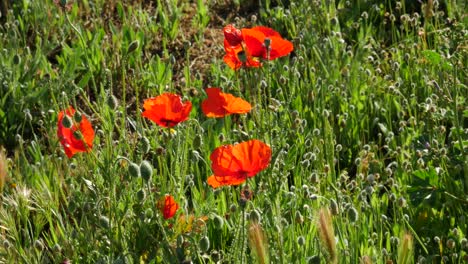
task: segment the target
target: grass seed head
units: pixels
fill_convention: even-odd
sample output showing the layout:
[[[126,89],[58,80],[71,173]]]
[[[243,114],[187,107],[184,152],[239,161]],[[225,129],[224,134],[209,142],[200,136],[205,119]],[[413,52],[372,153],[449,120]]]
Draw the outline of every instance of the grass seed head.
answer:
[[[326,250],[328,263],[337,263],[338,258],[335,240],[334,228],[333,227],[332,216],[328,208],[323,208],[319,210],[318,226],[319,236],[322,243],[324,249]]]
[[[268,251],[268,247],[263,230],[261,226],[258,222],[253,222],[253,221],[249,223],[248,232],[248,237],[249,243],[251,250],[256,257],[259,264],[265,264],[270,263],[269,258]]]

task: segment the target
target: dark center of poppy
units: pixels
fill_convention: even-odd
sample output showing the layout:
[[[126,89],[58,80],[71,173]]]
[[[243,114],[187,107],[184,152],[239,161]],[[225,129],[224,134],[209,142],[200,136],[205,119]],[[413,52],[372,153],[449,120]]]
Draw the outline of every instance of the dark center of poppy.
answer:
[[[172,127],[176,125],[178,123],[172,120],[166,119],[162,118],[164,119],[161,119],[161,121],[164,125],[165,124],[166,127]]]

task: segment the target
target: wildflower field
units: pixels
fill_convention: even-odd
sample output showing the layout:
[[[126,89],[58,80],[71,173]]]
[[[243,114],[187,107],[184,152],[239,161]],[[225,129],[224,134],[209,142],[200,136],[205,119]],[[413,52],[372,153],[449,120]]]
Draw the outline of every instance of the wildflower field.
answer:
[[[468,67],[468,2],[461,0],[193,0],[20,0],[16,1],[0,0],[0,263],[378,263],[468,263]]]

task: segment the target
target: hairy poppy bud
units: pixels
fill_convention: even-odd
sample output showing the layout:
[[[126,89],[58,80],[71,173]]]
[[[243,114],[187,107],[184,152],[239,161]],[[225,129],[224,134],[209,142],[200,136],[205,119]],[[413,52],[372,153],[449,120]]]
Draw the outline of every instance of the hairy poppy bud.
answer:
[[[76,123],[80,123],[82,120],[82,114],[78,111],[76,111],[73,116],[73,118]]]
[[[66,128],[71,128],[73,123],[72,119],[67,115],[65,115],[62,120],[62,125]]]
[[[348,210],[348,217],[351,222],[356,222],[358,220],[359,216],[357,211],[354,207],[350,207]]]
[[[138,49],[139,45],[139,40],[134,40],[136,41],[131,42],[129,45],[127,52],[127,54],[129,54],[133,52],[137,49]]]
[[[236,46],[241,44],[242,40],[242,32],[241,30],[236,28],[231,24],[224,27],[223,31],[225,38],[225,39],[230,46]]]
[[[108,103],[110,107],[111,108],[115,110],[118,107],[119,103],[117,98],[113,95],[111,95],[108,99]]]
[[[201,238],[199,242],[199,246],[201,251],[203,252],[207,252],[209,250],[210,246],[210,242],[208,237],[206,236],[205,236]]]
[[[306,240],[305,240],[304,236],[300,236],[297,238],[297,242],[299,246],[301,246],[305,245]]]
[[[214,224],[216,228],[217,229],[221,229],[223,226],[224,222],[222,218],[218,215],[216,215],[213,220]]]
[[[140,177],[141,176],[140,167],[141,166],[139,166],[135,163],[131,162],[128,167],[128,171],[129,175],[136,178],[136,177]]]
[[[151,177],[153,173],[153,168],[149,161],[145,160],[140,164],[140,169],[139,167],[140,173],[141,175],[144,180],[148,181]]]
[[[136,196],[137,194],[137,198],[139,201],[143,201],[145,199],[146,195],[145,191],[143,190],[145,189],[141,189],[137,192]]]
[[[142,137],[140,143],[141,151],[146,154],[147,153],[149,152],[151,147],[149,139],[146,137]]]

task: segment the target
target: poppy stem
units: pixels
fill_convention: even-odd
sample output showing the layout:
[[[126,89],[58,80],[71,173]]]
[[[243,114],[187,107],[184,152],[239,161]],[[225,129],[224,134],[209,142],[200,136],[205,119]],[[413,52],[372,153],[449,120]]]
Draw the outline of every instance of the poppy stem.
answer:
[[[244,263],[244,256],[243,256],[245,240],[245,207],[246,206],[242,207],[242,213],[241,218],[242,216],[241,223],[241,250],[241,254],[240,258],[241,264]]]

